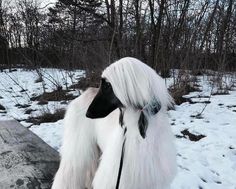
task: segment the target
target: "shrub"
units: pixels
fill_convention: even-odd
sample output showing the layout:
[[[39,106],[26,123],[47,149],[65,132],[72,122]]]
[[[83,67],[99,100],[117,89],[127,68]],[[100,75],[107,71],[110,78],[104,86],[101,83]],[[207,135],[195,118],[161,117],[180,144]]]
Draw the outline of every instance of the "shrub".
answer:
[[[71,89],[78,89],[85,90],[89,87],[97,87],[95,88],[99,87],[100,83],[100,78],[101,80],[100,76],[101,77],[99,73],[100,73],[100,71],[97,71],[93,72],[87,72],[86,77],[84,78],[80,78],[79,82],[70,86]]]

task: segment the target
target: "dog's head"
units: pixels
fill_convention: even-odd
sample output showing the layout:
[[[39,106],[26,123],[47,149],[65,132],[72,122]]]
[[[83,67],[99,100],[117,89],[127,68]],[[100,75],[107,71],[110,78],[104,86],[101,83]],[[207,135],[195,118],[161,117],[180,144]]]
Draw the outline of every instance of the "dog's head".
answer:
[[[114,93],[111,83],[110,83],[104,78],[102,78],[99,90],[97,94],[90,105],[87,111],[86,116],[89,118],[104,118],[114,110],[117,108],[122,107],[122,103],[120,101],[116,96]]]
[[[145,64],[138,60],[134,58],[126,57],[112,64],[105,69],[102,75],[101,85],[97,94],[87,110],[86,116],[89,118],[104,118],[114,110],[117,108],[121,108],[120,118],[120,122],[122,126],[123,120],[123,114],[122,109],[131,108],[140,113],[138,124],[141,136],[145,139],[149,118],[152,117],[162,110],[166,110],[169,105],[171,104],[172,100],[165,86],[164,80],[159,76],[157,75],[155,71]]]
[[[165,86],[164,80],[159,76],[157,75],[155,71],[145,64],[138,60],[134,58],[127,57],[121,59],[107,67],[103,72],[100,87],[98,92],[88,109],[86,116],[90,118],[101,118],[105,117],[114,110],[121,107],[127,108],[127,107],[131,108],[135,110],[148,110],[145,112],[154,112],[155,107],[159,111],[160,108],[165,110],[170,105],[172,101],[170,96]]]

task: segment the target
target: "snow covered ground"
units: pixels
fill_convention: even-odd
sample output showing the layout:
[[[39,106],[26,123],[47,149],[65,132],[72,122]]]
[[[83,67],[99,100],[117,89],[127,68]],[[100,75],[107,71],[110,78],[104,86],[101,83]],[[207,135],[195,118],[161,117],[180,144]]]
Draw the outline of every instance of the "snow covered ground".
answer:
[[[236,89],[229,91],[229,95],[210,95],[215,89],[209,81],[209,77],[205,76],[198,76],[201,92],[192,92],[184,97],[191,99],[191,103],[187,102],[175,107],[175,110],[169,110],[169,116],[173,131],[176,136],[176,140],[178,165],[178,173],[172,185],[172,189],[236,189]],[[36,116],[44,111],[48,111],[53,112],[59,108],[63,108],[67,106],[67,102],[63,103],[59,101],[51,101],[44,105],[39,105],[37,101],[30,100],[30,98],[43,93],[42,82],[34,83],[38,76],[37,72],[33,71],[26,71],[18,68],[15,72],[0,72],[0,104],[4,106],[7,110],[0,110],[0,120],[12,119],[13,118],[19,120],[24,126],[28,127],[41,138],[58,151],[61,144],[62,126],[64,120],[60,120],[54,123],[43,123],[39,125],[33,125],[25,121],[30,116]],[[82,71],[67,72],[63,70],[49,69],[41,69],[47,91],[54,91],[59,83],[64,89],[67,82],[68,86],[77,82],[79,78],[85,76]],[[25,111],[30,108],[34,110],[31,115],[25,114]],[[16,104],[25,105],[31,105],[28,107],[17,107]],[[71,91],[76,96],[80,95],[78,91]],[[229,77],[225,77],[226,84],[229,81]],[[231,80],[236,81],[235,75]],[[171,78],[167,83],[172,83]]]
[[[176,142],[178,154],[178,173],[173,185],[173,189],[236,189],[236,91],[230,91],[230,95],[216,95],[206,98],[206,96],[210,96],[210,87],[206,81],[202,80],[203,92],[193,92],[185,97],[191,97],[193,102],[211,101],[206,107],[206,103],[199,103],[189,104],[188,102],[184,103],[179,106],[176,106],[176,110],[169,111],[173,132],[177,135],[182,135],[181,131],[187,129],[192,133],[199,135],[205,135],[205,137],[198,141],[191,141],[187,138],[176,138]],[[202,115],[197,118],[195,117],[204,109]]]
[[[56,149],[60,146],[61,137],[62,129],[62,119],[54,123],[43,123],[39,125],[34,125],[26,121],[29,117],[36,117],[45,113],[53,113],[57,110],[62,108],[66,108],[69,101],[48,101],[46,104],[40,105],[38,100],[33,101],[31,98],[39,95],[44,93],[43,88],[45,88],[46,92],[51,92],[56,90],[58,86],[62,86],[65,91],[66,87],[77,83],[80,78],[84,76],[84,71],[78,70],[72,71],[68,71],[56,69],[41,69],[37,71],[32,71],[21,69],[17,69],[11,73],[7,70],[0,72],[0,105],[4,106],[5,110],[1,110],[0,106],[0,121],[3,120],[15,119],[25,126],[28,127],[50,145]],[[77,96],[81,93],[75,90],[71,90],[71,94]],[[39,75],[43,75],[42,76],[43,81],[37,82],[39,79]],[[31,110],[31,114],[26,114],[27,110]]]

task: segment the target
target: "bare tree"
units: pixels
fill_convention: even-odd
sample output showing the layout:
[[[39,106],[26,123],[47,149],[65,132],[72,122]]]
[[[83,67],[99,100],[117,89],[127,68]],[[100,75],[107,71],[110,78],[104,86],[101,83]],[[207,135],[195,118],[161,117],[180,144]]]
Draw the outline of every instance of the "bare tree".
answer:
[[[9,44],[8,50],[6,51],[8,59],[3,61],[5,65],[13,65],[18,62],[35,67],[46,66],[64,67],[70,69],[76,68],[81,68],[95,72],[115,60],[124,56],[134,56],[146,62],[157,71],[160,71],[162,76],[168,76],[171,68],[178,68],[198,70],[207,68],[224,70],[236,68],[235,64],[236,24],[236,3],[232,0],[223,1],[217,0],[212,1],[206,0],[195,1],[185,0],[178,1],[174,0],[150,0],[146,1],[142,0],[132,0],[106,1],[92,0],[88,1],[82,0],[59,0],[52,6],[48,8],[42,7],[38,1],[34,0],[16,0],[16,6],[6,7],[2,8],[2,0],[0,0],[0,16],[1,44]]]

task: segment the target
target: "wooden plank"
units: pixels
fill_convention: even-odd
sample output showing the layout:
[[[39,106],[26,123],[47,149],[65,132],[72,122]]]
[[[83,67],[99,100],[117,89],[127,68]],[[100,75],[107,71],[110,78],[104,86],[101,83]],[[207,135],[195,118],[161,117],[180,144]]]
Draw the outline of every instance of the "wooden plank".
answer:
[[[47,189],[51,188],[52,181],[55,174],[58,168],[59,164],[59,155],[57,151],[52,148],[43,141],[37,136],[29,130],[16,121],[1,121],[0,124],[0,188],[3,189]]]

